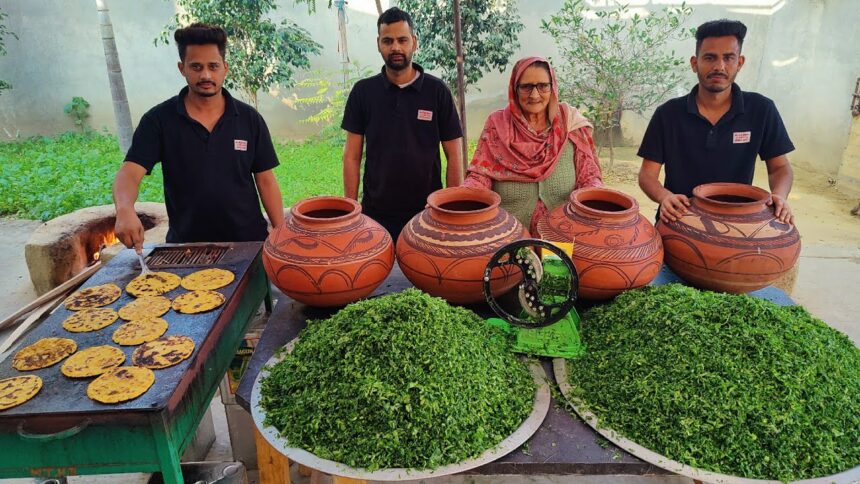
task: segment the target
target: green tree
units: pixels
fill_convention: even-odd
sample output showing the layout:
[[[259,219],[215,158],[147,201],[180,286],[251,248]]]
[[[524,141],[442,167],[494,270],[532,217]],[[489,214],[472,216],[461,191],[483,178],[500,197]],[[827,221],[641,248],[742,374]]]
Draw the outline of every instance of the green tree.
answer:
[[[323,70],[314,71],[310,77],[297,82],[296,88],[306,90],[313,90],[311,95],[302,97],[297,95],[294,100],[297,107],[319,107],[319,111],[302,120],[302,123],[315,124],[323,127],[318,136],[322,140],[330,140],[341,147],[345,141],[345,133],[340,127],[347,99],[353,85],[359,80],[373,74],[370,69],[353,62],[345,71]],[[331,79],[338,77],[337,82]]]
[[[485,73],[493,70],[504,71],[512,55],[519,47],[518,35],[524,27],[518,14],[515,0],[461,0],[461,10],[465,79],[467,85],[476,83]],[[452,0],[400,0],[398,6],[411,14],[419,41],[419,49],[415,59],[428,69],[437,69],[441,71],[443,80],[456,92],[456,54],[454,41],[453,4]]]
[[[225,29],[229,37],[229,46],[226,59],[231,69],[224,84],[228,88],[237,88],[256,108],[258,91],[276,86],[290,87],[294,85],[294,74],[297,69],[307,69],[310,64],[309,55],[321,53],[321,45],[314,41],[308,32],[289,19],[276,23],[269,17],[277,8],[275,0],[176,0],[176,4],[183,13],[177,13],[154,42],[168,44],[171,33],[179,27],[195,22],[203,22],[218,25]]]
[[[583,0],[565,0],[561,10],[542,22],[542,30],[554,38],[559,51],[561,64],[557,66],[561,95],[574,105],[584,109],[600,134],[597,141],[610,147],[610,170],[614,161],[614,147],[613,130],[619,125],[622,111],[629,110],[640,114],[664,99],[683,82],[682,69],[685,59],[666,49],[666,44],[673,39],[685,40],[694,35],[695,29],[687,29],[682,26],[692,13],[692,9],[685,4],[644,15],[631,12],[628,6],[612,0],[607,8],[590,10]]]
[[[12,37],[17,40],[18,38],[16,34],[8,29],[3,22],[9,15],[0,10],[0,56],[4,55],[8,52],[5,47],[5,37]],[[4,90],[11,89],[13,86],[6,81],[0,79],[0,94]]]

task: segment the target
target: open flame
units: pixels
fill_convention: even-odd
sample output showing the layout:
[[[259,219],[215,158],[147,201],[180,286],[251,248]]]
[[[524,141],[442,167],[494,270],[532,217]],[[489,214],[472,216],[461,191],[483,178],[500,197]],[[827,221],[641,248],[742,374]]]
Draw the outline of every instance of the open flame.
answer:
[[[94,262],[100,260],[100,254],[104,249],[120,242],[113,231],[110,231],[102,236],[102,241],[98,245],[99,249],[92,255],[92,259]]]

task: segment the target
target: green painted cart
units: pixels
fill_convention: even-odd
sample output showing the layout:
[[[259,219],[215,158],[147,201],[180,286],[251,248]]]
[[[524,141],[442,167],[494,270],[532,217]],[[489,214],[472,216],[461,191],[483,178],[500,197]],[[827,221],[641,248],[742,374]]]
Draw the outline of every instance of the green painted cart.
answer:
[[[19,372],[11,368],[11,357],[0,363],[0,379],[25,374],[37,374],[43,379],[44,387],[32,400],[0,413],[0,477],[54,477],[91,474],[137,472],[161,472],[166,483],[182,483],[180,457],[192,438],[256,311],[264,301],[271,311],[269,285],[261,260],[261,242],[211,245],[166,245],[155,248],[149,255],[148,263],[153,270],[169,270],[182,276],[202,268],[217,267],[232,270],[237,277],[230,285],[219,290],[226,298],[226,303],[217,310],[197,315],[188,315],[169,312],[164,317],[170,325],[167,334],[183,334],[192,338],[197,346],[192,357],[173,367],[156,371],[156,381],[147,393],[134,400],[116,405],[101,404],[86,398],[86,387],[91,379],[72,380],[59,372],[60,364],[32,372]],[[72,313],[61,307],[20,343],[18,348],[44,337],[56,336],[76,339],[79,349],[100,344],[114,344],[109,340],[119,322],[93,333],[69,333],[62,329],[61,322]],[[140,271],[134,251],[125,250],[94,275],[84,287],[113,281],[122,287]],[[109,307],[116,309],[131,301],[126,293]],[[180,287],[166,295],[171,298],[186,291]],[[123,347],[129,364],[133,347]],[[200,251],[209,253],[212,257],[198,257]]]

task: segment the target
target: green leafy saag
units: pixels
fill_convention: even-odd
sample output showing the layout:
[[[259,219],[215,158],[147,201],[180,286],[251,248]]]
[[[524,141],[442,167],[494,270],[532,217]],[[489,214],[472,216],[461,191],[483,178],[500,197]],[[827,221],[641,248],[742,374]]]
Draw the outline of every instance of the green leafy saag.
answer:
[[[290,355],[270,369],[270,375],[262,381],[261,404],[266,413],[266,423],[277,428],[292,446],[300,447],[320,457],[373,471],[382,468],[433,468],[471,458],[498,444],[520,426],[532,409],[535,385],[526,365],[511,353],[504,335],[467,309],[450,306],[444,301],[411,288],[400,293],[353,303],[326,320],[310,322]]]
[[[599,417],[602,426],[609,427],[644,446],[677,461],[708,470],[745,477],[790,480],[831,475],[860,465],[860,351],[847,337],[813,317],[800,307],[782,307],[754,297],[712,293],[675,284],[626,292],[607,305],[593,308],[583,318],[584,338],[590,349],[584,357],[569,362],[570,380],[576,395]]]

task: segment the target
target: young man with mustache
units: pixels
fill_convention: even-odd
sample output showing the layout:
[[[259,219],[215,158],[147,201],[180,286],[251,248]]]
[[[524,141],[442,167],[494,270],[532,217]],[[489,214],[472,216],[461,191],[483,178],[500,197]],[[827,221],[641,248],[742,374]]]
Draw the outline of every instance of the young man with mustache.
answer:
[[[741,50],[747,27],[740,22],[725,19],[703,23],[696,31],[696,55],[689,60],[699,82],[688,95],[671,100],[658,107],[649,123],[638,153],[643,159],[639,174],[639,185],[649,198],[659,203],[659,217],[664,223],[677,220],[686,213],[693,188],[704,183],[721,182],[752,183],[757,155],[765,161],[772,196],[768,204],[774,206],[775,216],[783,223],[794,224],[794,218],[787,200],[793,181],[793,172],[786,154],[795,150],[773,101],[757,93],[743,91],[733,82],[746,61]],[[665,184],[661,186],[658,177],[663,166],[666,170]]]
[[[131,148],[115,178],[113,191],[117,214],[115,228],[116,236],[128,247],[142,249],[144,230],[134,208],[142,178],[158,163],[162,164],[165,200],[169,219],[166,241],[172,243],[240,241],[263,241],[269,232],[260,208],[261,200],[274,228],[284,222],[283,202],[278,184],[272,170],[279,164],[266,123],[252,107],[235,99],[222,85],[229,69],[225,56],[227,36],[221,27],[197,23],[177,30],[174,35],[180,58],[178,69],[188,84],[178,95],[154,107],[143,116],[134,134]]]
[[[384,226],[395,240],[406,223],[425,207],[427,195],[441,188],[441,162],[439,150],[440,141],[447,159],[446,186],[457,186],[462,182],[461,126],[451,93],[442,80],[424,72],[421,66],[411,61],[418,44],[411,18],[406,12],[394,7],[384,12],[377,21],[378,28],[377,47],[385,63],[380,74],[358,81],[350,92],[345,109],[342,125],[347,137],[343,158],[343,179],[345,196],[357,200],[363,148],[366,144],[362,192],[363,212]]]

